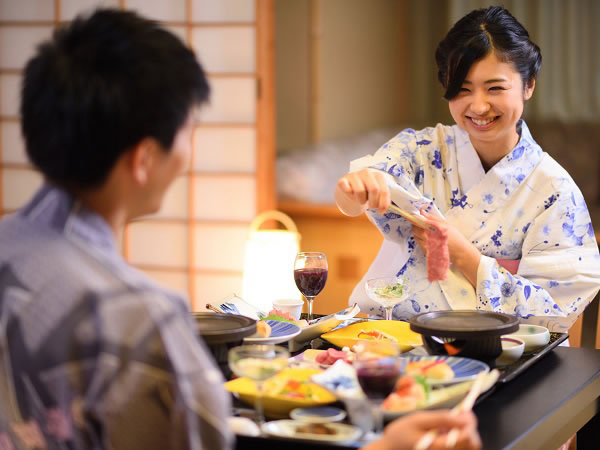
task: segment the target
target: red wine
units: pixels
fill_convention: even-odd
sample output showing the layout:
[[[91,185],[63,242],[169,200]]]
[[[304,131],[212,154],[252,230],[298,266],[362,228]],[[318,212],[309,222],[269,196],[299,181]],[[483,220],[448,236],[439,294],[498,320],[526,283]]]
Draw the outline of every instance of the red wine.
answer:
[[[395,367],[388,367],[382,366],[380,367],[365,367],[357,369],[357,375],[359,383],[368,398],[372,399],[381,400],[385,399],[393,390],[396,382],[400,374],[398,369]]]
[[[298,288],[305,297],[313,297],[319,294],[324,287],[328,276],[328,270],[321,268],[303,268],[294,270],[294,279]]]

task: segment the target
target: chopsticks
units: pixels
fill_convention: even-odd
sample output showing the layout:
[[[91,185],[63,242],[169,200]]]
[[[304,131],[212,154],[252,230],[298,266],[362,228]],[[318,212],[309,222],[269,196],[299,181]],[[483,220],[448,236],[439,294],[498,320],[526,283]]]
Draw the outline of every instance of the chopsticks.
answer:
[[[214,312],[223,314],[223,311],[214,306],[209,303],[208,303],[204,306],[208,309]]]
[[[392,203],[388,208],[388,210],[403,217],[416,226],[423,229],[428,229],[432,231],[437,231],[433,227],[428,224],[420,217],[414,214],[409,213],[401,209]]]
[[[468,393],[462,401],[451,410],[451,415],[456,415],[461,412],[472,410],[476,400],[481,393],[491,388],[496,382],[499,376],[499,371],[495,369],[488,373],[480,373],[475,380]],[[436,438],[439,433],[435,430],[431,430],[424,435],[415,445],[414,450],[427,450]],[[446,447],[450,448],[454,447],[458,438],[459,430],[453,427],[448,434],[446,440]]]

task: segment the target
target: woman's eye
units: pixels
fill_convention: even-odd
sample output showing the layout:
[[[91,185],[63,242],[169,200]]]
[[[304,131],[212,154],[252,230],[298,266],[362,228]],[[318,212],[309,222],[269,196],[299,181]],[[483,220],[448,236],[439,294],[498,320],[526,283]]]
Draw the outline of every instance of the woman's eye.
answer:
[[[504,88],[500,86],[494,86],[489,89],[491,90],[496,90],[494,91],[504,90]]]
[[[469,89],[465,88],[466,87],[461,87],[460,90],[460,92],[470,92]]]

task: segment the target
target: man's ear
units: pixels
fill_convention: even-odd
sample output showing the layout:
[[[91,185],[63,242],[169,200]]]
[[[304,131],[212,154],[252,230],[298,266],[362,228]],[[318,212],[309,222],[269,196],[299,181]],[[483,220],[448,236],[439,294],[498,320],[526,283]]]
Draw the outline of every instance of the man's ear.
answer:
[[[535,88],[536,80],[534,79],[530,82],[529,82],[525,89],[524,96],[524,100],[526,101],[530,99],[533,93]]]
[[[156,162],[156,152],[159,150],[157,141],[152,138],[144,138],[135,145],[129,152],[129,169],[133,179],[138,185],[143,186],[147,183],[151,172]]]

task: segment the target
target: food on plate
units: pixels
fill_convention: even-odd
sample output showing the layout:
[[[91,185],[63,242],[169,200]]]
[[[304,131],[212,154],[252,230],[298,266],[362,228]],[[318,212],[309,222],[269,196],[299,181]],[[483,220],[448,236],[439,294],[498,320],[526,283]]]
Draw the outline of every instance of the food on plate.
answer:
[[[306,423],[296,427],[296,432],[299,433],[313,434],[324,435],[333,435],[337,434],[337,430],[325,424],[319,423]]]
[[[383,341],[387,341],[397,343],[398,339],[390,334],[382,331],[376,330],[367,330],[361,329],[357,336],[359,339],[363,339]]]
[[[400,412],[409,411],[416,409],[427,403],[431,389],[424,378],[419,376],[414,376],[406,375],[399,378],[393,391],[383,402],[382,407],[384,410]]]
[[[308,326],[308,322],[305,319],[297,320],[294,319],[289,312],[283,311],[276,309],[270,310],[267,316],[262,319],[265,320],[272,320],[291,323],[303,328]]]
[[[432,361],[432,360],[413,361],[406,364],[405,371],[406,375],[420,375],[427,378],[438,380],[450,380],[454,378],[455,374],[451,367],[442,359]]]
[[[314,400],[319,400],[319,387],[307,379],[296,379],[288,377],[273,380],[267,383],[264,390],[271,396],[285,397],[291,399]]]
[[[262,338],[266,338],[270,336],[271,332],[271,326],[267,323],[264,321],[258,321],[257,324],[257,334]]]
[[[427,242],[427,253],[426,258],[428,277],[429,282],[442,280],[446,280],[450,262],[448,246],[448,226],[443,223],[431,220],[427,220],[428,224],[434,227],[435,231],[428,229],[426,230]]]
[[[338,360],[343,360],[346,362],[350,362],[354,359],[354,355],[349,351],[340,351],[329,347],[326,351],[318,353],[315,359],[316,362],[323,365],[330,365],[334,364]]]
[[[397,282],[380,287],[374,289],[374,293],[379,297],[392,298],[396,298],[402,296],[404,288],[404,283]]]

